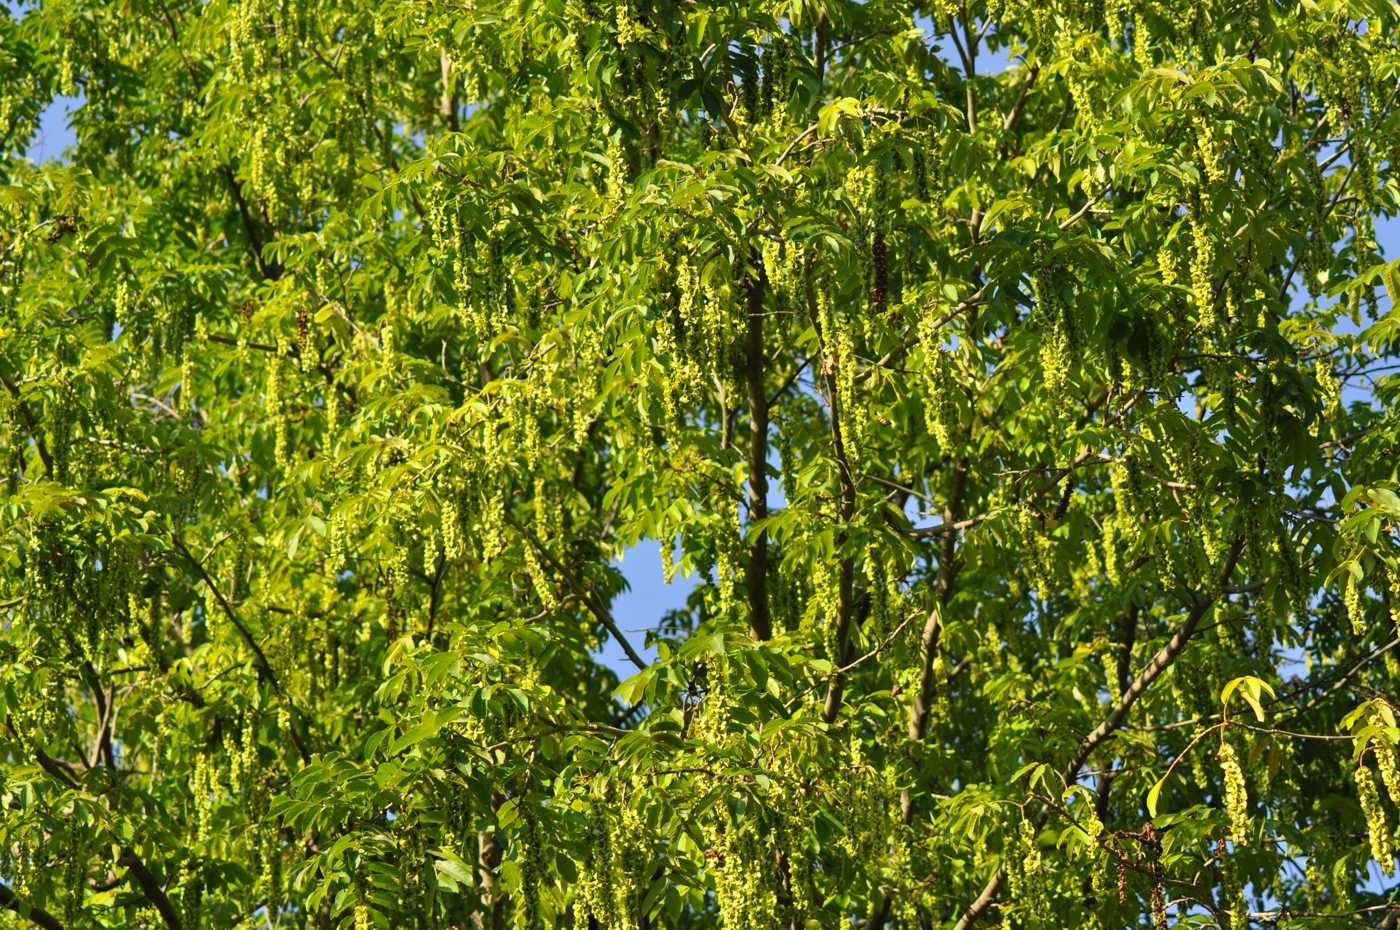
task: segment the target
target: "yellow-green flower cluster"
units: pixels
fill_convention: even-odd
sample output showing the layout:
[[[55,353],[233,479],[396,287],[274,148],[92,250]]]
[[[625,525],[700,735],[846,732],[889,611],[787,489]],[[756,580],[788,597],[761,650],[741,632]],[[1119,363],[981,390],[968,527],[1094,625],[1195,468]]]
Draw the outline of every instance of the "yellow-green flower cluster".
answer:
[[[1218,756],[1223,778],[1225,807],[1230,823],[1230,836],[1237,846],[1248,841],[1250,830],[1250,822],[1247,810],[1248,799],[1245,779],[1235,749],[1229,741],[1223,741]]]
[[[1355,778],[1359,803],[1367,825],[1372,857],[1378,864],[1385,875],[1389,876],[1394,874],[1394,860],[1390,843],[1390,835],[1386,817],[1371,770],[1363,761],[1356,767]]]

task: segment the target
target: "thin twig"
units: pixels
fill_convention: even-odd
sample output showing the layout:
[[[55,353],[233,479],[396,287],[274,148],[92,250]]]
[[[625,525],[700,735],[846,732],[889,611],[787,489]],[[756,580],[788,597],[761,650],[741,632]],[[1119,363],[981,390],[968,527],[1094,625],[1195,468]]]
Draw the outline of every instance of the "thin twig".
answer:
[[[588,592],[581,590],[574,582],[573,578],[529,529],[519,522],[508,510],[505,519],[549,562],[552,569],[579,599],[584,605],[603,625],[623,650],[629,660],[640,670],[645,670],[648,666],[624,635],[609,612],[595,602]]]
[[[285,689],[262,648],[209,574],[201,561],[197,559],[180,537],[173,533],[171,538],[174,545],[195,569],[217,601],[223,611],[254,655],[256,663],[262,675],[286,703],[294,718],[300,716],[289,694]],[[294,720],[290,736],[303,760],[310,761],[311,755],[303,741]]]

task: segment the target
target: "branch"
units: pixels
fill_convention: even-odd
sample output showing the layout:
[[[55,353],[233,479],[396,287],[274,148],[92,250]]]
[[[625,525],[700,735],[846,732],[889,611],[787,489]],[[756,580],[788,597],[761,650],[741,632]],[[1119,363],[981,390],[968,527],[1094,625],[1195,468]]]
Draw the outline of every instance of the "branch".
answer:
[[[434,631],[436,615],[440,606],[442,593],[442,583],[446,575],[447,563],[446,557],[440,554],[431,581],[429,609],[426,632],[428,637],[432,637]]]
[[[262,676],[268,681],[287,704],[294,717],[299,717],[290,695],[286,692],[263,650],[202,564],[188,548],[178,535],[172,534],[172,542],[196,570],[244,641],[254,654],[255,662]],[[311,757],[299,733],[294,721],[290,735],[295,746],[304,761],[309,761]]]
[[[23,919],[32,923],[46,930],[65,930],[57,918],[42,909],[20,900],[7,885],[0,883],[0,907],[13,911]]]
[[[1132,671],[1131,666],[1132,654],[1136,638],[1140,611],[1137,605],[1132,605],[1119,621],[1119,636],[1116,644],[1118,652],[1115,673],[1116,684],[1119,694],[1124,694],[1131,684]],[[1099,777],[1095,798],[1096,813],[1101,822],[1107,823],[1109,819],[1109,805],[1114,773],[1106,772]]]
[[[1058,229],[1063,231],[1090,212],[1093,207],[1111,192],[1111,188],[1106,188],[1095,195],[1087,199],[1085,203],[1074,213],[1067,217],[1058,224]]]
[[[458,112],[457,99],[452,86],[452,63],[445,46],[440,51],[440,66],[442,86],[442,92],[440,100],[440,112],[446,119],[449,131],[454,132],[460,132],[460,123]]]
[[[927,733],[936,685],[935,664],[939,651],[943,626],[943,612],[953,597],[958,571],[956,546],[958,533],[954,530],[944,534],[940,548],[937,604],[927,615],[921,635],[921,682],[909,708],[906,738],[911,745],[923,742]],[[956,527],[962,514],[968,467],[967,458],[960,458],[955,465],[950,492],[943,514],[943,526]],[[892,900],[883,889],[876,893],[866,924],[867,930],[882,930],[889,916]],[[915,815],[914,796],[906,787],[900,794],[901,817],[904,824],[910,823]]]
[[[71,790],[78,790],[80,786],[77,767],[70,763],[50,757],[41,748],[24,739],[14,725],[12,720],[6,717],[6,726],[21,745],[30,745],[37,761],[42,769],[53,778]]]
[[[750,416],[750,434],[748,448],[748,527],[753,536],[745,569],[745,582],[751,629],[757,640],[768,640],[773,635],[767,589],[769,562],[766,528],[755,527],[767,517],[768,400],[765,382],[766,359],[764,346],[763,305],[765,274],[761,263],[754,258],[747,282],[748,300],[744,358],[742,373],[747,392]]]
[[[36,449],[45,468],[47,476],[54,476],[54,464],[43,437],[36,419],[27,404],[22,398],[18,387],[13,380],[0,372],[0,380],[16,402],[16,410],[24,421],[26,427],[34,441]]]
[[[786,395],[812,360],[810,356],[797,365],[785,380],[783,384],[768,397],[767,404],[770,409],[776,403]]]
[[[922,669],[920,689],[911,705],[907,731],[907,736],[911,742],[921,742],[927,733],[934,686],[934,661],[938,653],[943,609],[947,607],[954,594],[958,569],[956,554],[957,531],[949,531],[942,537],[939,559],[939,588],[938,605],[927,617],[921,638]],[[952,479],[952,486],[943,516],[943,525],[954,527],[960,522],[966,483],[968,464],[966,459],[960,459],[956,465]],[[902,793],[901,804],[906,823],[912,814],[912,797],[907,790]]]
[[[172,930],[182,930],[182,923],[177,911],[154,874],[130,847],[123,847],[118,863],[128,868],[130,874],[136,881],[142,892],[158,910],[167,926]]]
[[[804,129],[799,135],[794,138],[780,155],[777,160],[777,164],[780,166],[798,145],[818,130],[819,124],[815,122]]]
[[[932,537],[948,535],[954,535],[958,532],[976,525],[1001,512],[1002,508],[995,508],[976,516],[951,522],[945,522],[932,526],[920,528],[914,528],[904,531],[905,535],[916,537]]]
[[[488,913],[474,916],[473,926],[480,930],[505,930],[508,900],[503,890],[498,887],[497,872],[501,864],[502,852],[498,832],[494,830],[480,830],[478,834],[478,852],[477,861],[479,898]],[[506,798],[493,790],[491,798],[491,808],[494,815]]]
[[[227,164],[220,166],[220,171],[236,204],[245,233],[249,239],[255,263],[262,277],[269,280],[278,280],[282,273],[281,266],[274,262],[270,263],[266,261],[262,254],[264,243],[248,204],[244,196],[240,185],[231,167]]]
[[[177,25],[167,3],[162,0],[160,4],[163,21],[188,73],[196,87],[203,83],[202,79],[193,63],[187,55],[181,41]]]
[[[118,862],[127,868],[145,895],[161,914],[170,930],[182,930],[181,922],[175,909],[154,874],[129,845],[122,845],[120,851]],[[66,768],[64,763],[50,757],[40,748],[33,746],[33,753],[41,768],[57,781],[73,791],[80,790],[80,784],[74,775]],[[16,900],[8,888],[0,884],[0,905],[24,914],[12,903]],[[47,930],[62,930],[61,925],[51,917],[45,915],[52,923],[46,924],[39,918],[43,912],[36,911],[27,916]],[[20,737],[8,717],[5,724],[15,736]],[[9,893],[9,901],[5,899],[4,894]]]
[[[507,508],[506,520],[533,545],[538,553],[549,562],[552,569],[580,600],[594,617],[599,620],[623,650],[629,660],[641,671],[649,666],[636,651],[624,635],[609,612],[594,601],[590,593],[579,588],[574,582],[573,578],[529,529],[519,522]]]
[[[1153,657],[1128,687],[1103,721],[1081,741],[1061,776],[1065,784],[1073,783],[1090,755],[1119,728],[1131,708],[1147,689],[1175,660],[1185,648],[1203,616],[1216,600],[1239,560],[1244,548],[1244,537],[1236,537],[1217,577],[1216,589],[1199,600],[1189,613],[1183,625]],[[967,930],[993,903],[1007,876],[1007,866],[1003,863],[954,925],[954,930]],[[1049,817],[1049,808],[1042,808],[1034,825],[1038,831]]]
[[[964,83],[966,102],[966,116],[969,134],[975,134],[977,130],[976,108],[974,84],[977,76],[976,61],[978,52],[979,36],[973,33],[971,19],[968,12],[967,3],[964,1],[961,16],[964,33],[964,42],[959,46],[964,68]],[[956,40],[957,31],[954,24],[950,23],[950,32]]]
[[[262,255],[263,242],[248,204],[243,195],[241,187],[230,165],[224,163],[219,169],[235,201],[242,224],[252,246],[255,263],[263,278],[274,280],[281,278],[282,270],[279,264],[266,262]],[[185,51],[178,27],[167,3],[160,2],[162,18],[172,42],[180,56],[193,85],[197,88],[204,84],[204,79]]]
[[[821,372],[825,376],[830,412],[830,430],[833,453],[838,466],[840,489],[840,514],[842,526],[835,539],[838,553],[844,548],[848,538],[847,527],[854,516],[856,508],[856,490],[853,471],[847,454],[842,426],[844,404],[850,402],[838,391],[839,375],[834,357],[827,352],[831,334],[822,332],[812,278],[812,269],[809,262],[804,273],[805,295],[809,314],[816,329],[820,350],[823,354]],[[854,590],[854,562],[850,555],[842,555],[838,570],[838,613],[835,632],[836,654],[833,658],[836,666],[829,679],[823,710],[823,720],[828,723],[834,721],[843,699],[844,674],[841,670],[851,659],[849,633],[855,606]]]
[[[1104,721],[1084,738],[1064,773],[1064,781],[1068,783],[1074,780],[1090,754],[1120,727],[1127,713],[1152,683],[1171,665],[1184,649],[1200,621],[1222,592],[1244,549],[1244,536],[1235,539],[1218,574],[1216,589],[1198,601],[1181,627],[1153,657],[1128,687]]]
[[[1287,723],[1294,721],[1329,697],[1341,691],[1353,677],[1387,652],[1400,645],[1400,638],[1395,638],[1363,655],[1334,681],[1324,682],[1303,681],[1297,688],[1263,702],[1263,707],[1271,709],[1301,696],[1314,687],[1323,686],[1324,690],[1301,707],[1293,708],[1288,716],[1282,718],[1280,722]],[[1218,720],[1223,716],[1218,712],[1163,724],[1153,727],[1139,729],[1160,731],[1187,728]]]
[[[919,341],[917,336],[910,336],[904,340],[871,365],[856,373],[854,383],[859,384],[872,377],[875,372],[892,364]],[[982,302],[992,282],[988,280],[979,286],[977,290],[963,300],[955,307],[932,324],[932,329],[938,330],[951,321]]]
[[[860,666],[879,655],[883,651],[901,635],[917,615],[912,613],[907,616],[886,635],[884,639],[862,655],[835,670],[841,673],[846,673]],[[809,685],[801,690],[786,702],[784,706],[790,711],[813,689],[814,685]],[[956,669],[948,674],[950,678],[956,673]]]
[[[1003,121],[1002,129],[1004,133],[1009,133],[1024,111],[1028,102],[1029,94],[1039,75],[1039,69],[1038,66],[1031,68],[1024,79],[1017,99]]]
[[[1349,165],[1341,180],[1337,189],[1322,211],[1318,225],[1329,216],[1339,203],[1355,171],[1355,163]],[[1292,280],[1302,260],[1302,252],[1300,251],[1294,257],[1285,275],[1275,300],[1281,301],[1286,297],[1292,285]]]
[[[88,683],[93,695],[98,715],[98,731],[88,767],[94,767],[100,759],[105,761],[107,767],[115,771],[116,765],[111,738],[112,726],[112,718],[115,713],[115,693],[106,691],[102,686],[96,670],[90,662],[84,662],[84,671],[89,679]]]
[[[1400,914],[1400,902],[1392,901],[1340,912],[1315,912],[1295,911],[1285,908],[1267,911],[1252,912],[1248,914],[1249,920],[1262,923],[1279,924],[1286,920],[1301,919],[1338,919],[1385,912],[1385,917],[1378,926],[1383,930],[1395,927]]]

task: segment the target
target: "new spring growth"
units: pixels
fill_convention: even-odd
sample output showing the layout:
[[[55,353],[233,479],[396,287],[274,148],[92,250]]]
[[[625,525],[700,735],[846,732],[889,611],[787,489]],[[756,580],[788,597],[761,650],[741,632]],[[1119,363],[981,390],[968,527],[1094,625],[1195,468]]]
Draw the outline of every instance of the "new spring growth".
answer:
[[[1397,765],[1397,755],[1391,736],[1395,731],[1395,721],[1391,708],[1383,702],[1377,701],[1372,703],[1370,712],[1366,717],[1366,732],[1370,734],[1363,746],[1357,748],[1362,752],[1368,747],[1375,758],[1381,779],[1392,802],[1400,806],[1400,769]]]
[[[1345,584],[1343,597],[1346,610],[1351,626],[1353,634],[1360,638],[1366,631],[1364,612],[1358,583],[1354,575],[1348,574]]]
[[[1247,809],[1248,800],[1245,779],[1234,747],[1227,741],[1222,741],[1218,757],[1222,772],[1224,784],[1224,798],[1226,811],[1229,818],[1231,839],[1238,845],[1244,843],[1249,832],[1250,825]]]
[[[1366,822],[1369,836],[1372,857],[1380,866],[1385,875],[1390,876],[1394,874],[1394,862],[1386,818],[1372,772],[1363,760],[1357,767],[1355,777],[1359,804]]]

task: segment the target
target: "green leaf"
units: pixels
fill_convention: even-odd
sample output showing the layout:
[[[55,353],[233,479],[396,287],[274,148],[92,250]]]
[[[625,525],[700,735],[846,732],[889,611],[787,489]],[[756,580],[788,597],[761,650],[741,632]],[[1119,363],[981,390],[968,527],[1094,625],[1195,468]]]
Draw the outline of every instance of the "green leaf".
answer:
[[[1228,708],[1231,696],[1238,690],[1253,711],[1258,721],[1262,723],[1265,718],[1260,698],[1261,693],[1267,693],[1271,698],[1275,697],[1275,692],[1269,684],[1261,679],[1251,676],[1243,676],[1230,680],[1223,689],[1220,698],[1222,706]]]
[[[474,886],[474,882],[468,868],[459,860],[454,857],[449,859],[434,859],[434,867],[438,885],[448,891],[456,892],[463,888],[469,888]]]
[[[503,830],[509,828],[517,819],[519,815],[519,803],[517,798],[510,798],[503,802],[496,810],[496,822],[498,827]]]
[[[1146,806],[1150,817],[1154,819],[1158,817],[1158,808],[1161,791],[1169,775],[1165,775],[1156,781],[1149,789],[1146,796]]]

